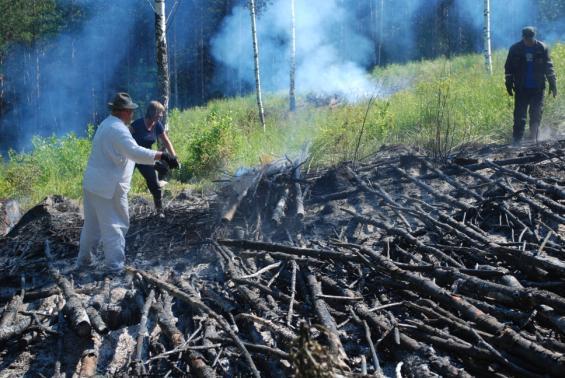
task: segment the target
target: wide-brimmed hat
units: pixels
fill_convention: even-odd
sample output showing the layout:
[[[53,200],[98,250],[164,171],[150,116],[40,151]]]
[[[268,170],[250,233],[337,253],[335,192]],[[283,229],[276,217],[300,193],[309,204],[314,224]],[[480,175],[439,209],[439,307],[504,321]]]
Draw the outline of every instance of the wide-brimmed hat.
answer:
[[[138,105],[133,102],[129,94],[125,92],[120,92],[115,95],[115,96],[112,102],[109,102],[108,105],[111,110],[133,109],[137,109]]]

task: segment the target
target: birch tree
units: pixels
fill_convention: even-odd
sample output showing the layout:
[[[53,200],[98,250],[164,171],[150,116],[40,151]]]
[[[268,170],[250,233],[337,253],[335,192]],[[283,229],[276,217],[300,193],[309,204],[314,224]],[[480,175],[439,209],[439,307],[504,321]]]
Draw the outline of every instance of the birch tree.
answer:
[[[165,108],[165,114],[163,120],[164,127],[168,130],[168,124],[166,115],[168,111],[170,87],[167,50],[166,31],[166,23],[165,0],[154,0],[155,26],[156,56],[158,81],[158,91],[160,100]]]
[[[261,90],[260,75],[259,56],[259,52],[256,29],[256,13],[255,0],[249,0],[249,7],[251,19],[251,26],[253,46],[255,73],[257,103],[259,111],[260,119],[263,130],[266,131],[266,126],[265,121],[264,110],[262,100]]]
[[[484,24],[483,31],[484,45],[484,49],[485,67],[488,73],[492,75],[492,62],[491,39],[490,14],[490,0],[484,0]]]
[[[289,106],[291,112],[295,111],[296,107],[295,90],[295,83],[296,61],[296,44],[295,21],[295,0],[290,0],[291,4],[291,28],[290,61],[290,78],[289,101]]]
[[[378,58],[377,65],[380,66],[382,61],[381,57],[383,44],[384,22],[384,0],[380,0],[379,22],[379,33],[378,54]]]

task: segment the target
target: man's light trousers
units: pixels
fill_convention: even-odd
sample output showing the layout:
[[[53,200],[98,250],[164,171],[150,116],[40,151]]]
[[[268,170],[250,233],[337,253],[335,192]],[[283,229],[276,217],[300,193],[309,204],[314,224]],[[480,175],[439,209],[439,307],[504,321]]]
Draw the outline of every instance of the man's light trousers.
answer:
[[[79,266],[86,266],[94,263],[95,253],[100,242],[102,242],[105,260],[106,268],[111,271],[118,271],[123,269],[125,261],[125,236],[129,227],[129,220],[127,191],[120,190],[120,185],[113,198],[109,199],[104,198],[83,189],[84,224],[81,232],[79,253],[77,262]]]

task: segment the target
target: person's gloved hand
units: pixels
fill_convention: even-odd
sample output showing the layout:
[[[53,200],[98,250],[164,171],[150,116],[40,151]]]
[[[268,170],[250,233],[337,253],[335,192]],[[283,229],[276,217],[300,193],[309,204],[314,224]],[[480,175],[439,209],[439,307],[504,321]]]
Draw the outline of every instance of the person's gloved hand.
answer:
[[[167,152],[163,152],[161,156],[161,160],[166,162],[171,169],[176,169],[180,167],[180,165],[176,156],[173,156],[171,155]]]
[[[158,174],[158,176],[159,180],[163,180],[167,177],[170,172],[170,169],[168,164],[163,160],[159,160],[155,162],[154,167]]]
[[[557,86],[555,82],[551,83],[550,84],[549,89],[549,93],[553,95],[554,99],[557,95]]]
[[[511,79],[507,79],[505,82],[507,93],[508,91],[509,96],[513,96],[514,85],[512,80]]]

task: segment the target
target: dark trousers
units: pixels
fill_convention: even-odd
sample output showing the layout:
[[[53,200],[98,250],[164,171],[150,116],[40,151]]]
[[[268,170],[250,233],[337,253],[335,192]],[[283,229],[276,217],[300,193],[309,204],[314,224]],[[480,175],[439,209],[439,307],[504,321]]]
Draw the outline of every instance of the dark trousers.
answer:
[[[528,112],[529,110],[530,138],[536,140],[540,123],[542,118],[544,95],[544,89],[539,89],[521,89],[516,91],[515,96],[514,122],[513,131],[513,140],[517,142],[521,141],[524,133]]]
[[[152,195],[154,200],[155,208],[158,209],[162,209],[162,191],[159,185],[159,178],[157,172],[154,165],[146,165],[136,164],[136,167],[144,178],[148,187],[148,188]]]

